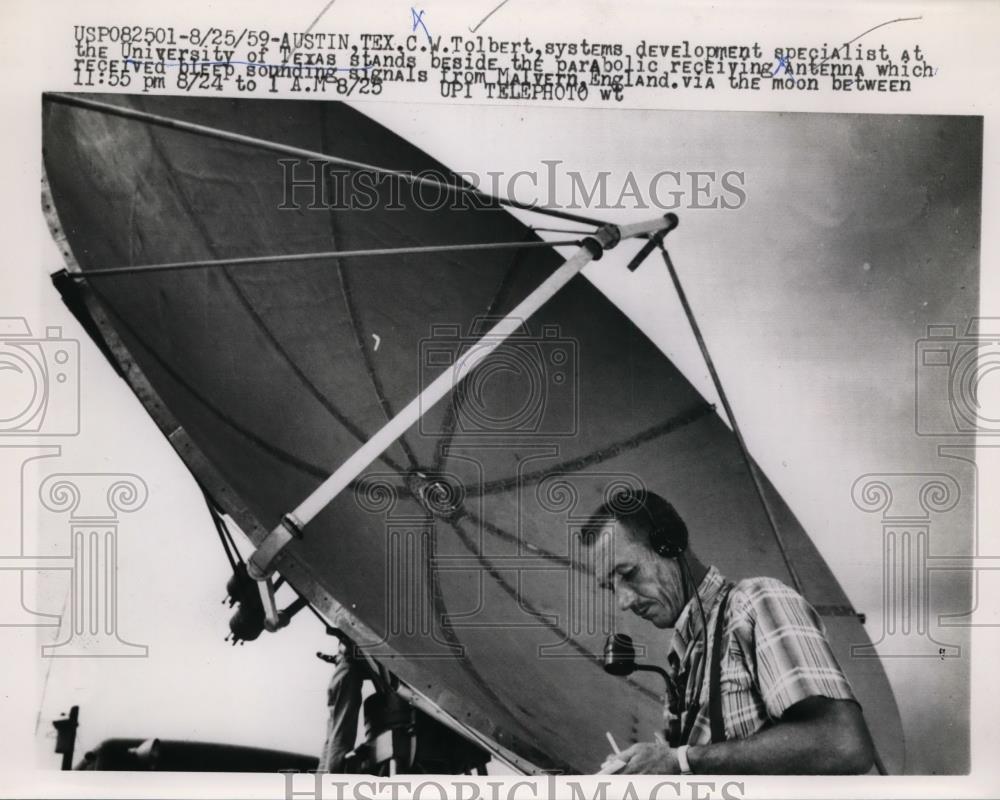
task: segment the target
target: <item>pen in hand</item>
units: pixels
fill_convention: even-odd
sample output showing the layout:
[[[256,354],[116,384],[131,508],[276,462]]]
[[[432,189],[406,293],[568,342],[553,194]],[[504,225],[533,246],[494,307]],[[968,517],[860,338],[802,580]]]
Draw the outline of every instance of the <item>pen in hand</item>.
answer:
[[[597,774],[613,774],[618,772],[626,766],[626,762],[618,758],[611,758],[606,760]],[[615,756],[619,756],[621,752],[612,734],[608,730],[606,737],[612,749]]]

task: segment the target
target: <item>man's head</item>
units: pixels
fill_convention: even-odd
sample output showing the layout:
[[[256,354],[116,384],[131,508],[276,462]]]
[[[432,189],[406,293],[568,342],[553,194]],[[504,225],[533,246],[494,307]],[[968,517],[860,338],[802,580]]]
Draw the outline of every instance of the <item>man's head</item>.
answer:
[[[697,559],[687,555],[687,528],[677,512],[665,499],[651,492],[629,490],[618,493],[594,513],[580,534],[584,545],[593,549],[593,563],[599,585],[615,593],[619,607],[624,610],[630,610],[660,628],[672,628],[690,596],[689,573],[681,559],[690,558],[697,565]]]

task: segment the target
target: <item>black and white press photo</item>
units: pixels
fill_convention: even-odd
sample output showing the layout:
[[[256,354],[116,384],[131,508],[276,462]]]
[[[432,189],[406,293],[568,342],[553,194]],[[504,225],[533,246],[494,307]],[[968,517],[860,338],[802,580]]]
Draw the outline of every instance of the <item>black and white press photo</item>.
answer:
[[[12,179],[35,188],[11,208],[18,256],[1,273],[8,299],[0,309],[0,455],[7,543],[0,575],[2,634],[23,641],[16,667],[30,687],[5,733],[38,782],[89,797],[122,773],[134,793],[258,790],[276,796],[382,797],[398,791],[477,800],[515,795],[727,797],[892,793],[978,775],[978,718],[989,709],[975,678],[998,622],[988,474],[995,469],[997,323],[989,283],[992,144],[987,106],[928,104],[955,67],[920,15],[850,14],[845,37],[737,35],[729,20],[715,39],[625,21],[604,30],[517,23],[514,0],[487,8],[466,28],[430,5],[365,16],[346,0],[284,24],[114,26],[86,13],[70,26],[75,68],[31,91],[31,150]]]

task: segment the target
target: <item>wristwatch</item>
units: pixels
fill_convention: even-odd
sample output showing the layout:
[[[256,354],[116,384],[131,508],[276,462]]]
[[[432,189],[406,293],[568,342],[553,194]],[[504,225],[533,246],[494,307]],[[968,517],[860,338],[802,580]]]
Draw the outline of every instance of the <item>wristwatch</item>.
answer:
[[[682,745],[675,750],[678,763],[680,767],[680,774],[685,775],[693,774],[687,757],[688,745]]]

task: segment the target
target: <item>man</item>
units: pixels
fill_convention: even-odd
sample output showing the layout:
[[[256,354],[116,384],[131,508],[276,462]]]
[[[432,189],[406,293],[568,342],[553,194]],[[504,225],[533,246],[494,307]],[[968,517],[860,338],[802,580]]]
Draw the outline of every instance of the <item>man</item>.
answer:
[[[358,718],[362,703],[362,687],[365,679],[369,677],[369,670],[357,653],[354,643],[345,635],[334,629],[328,629],[339,639],[338,654],[334,656],[319,655],[325,660],[336,665],[327,690],[328,716],[326,735],[318,766],[318,772],[344,773],[346,756],[354,749],[358,731]]]
[[[623,773],[780,774],[865,773],[873,766],[874,748],[860,708],[828,645],[817,612],[796,592],[773,578],[753,578],[731,584],[713,567],[705,567],[688,546],[688,532],[683,520],[665,499],[650,492],[622,492],[598,509],[582,533],[583,543],[593,548],[601,586],[614,592],[619,607],[639,615],[658,628],[675,628],[669,660],[673,677],[669,698],[669,738],[634,745],[607,759],[604,769]]]

